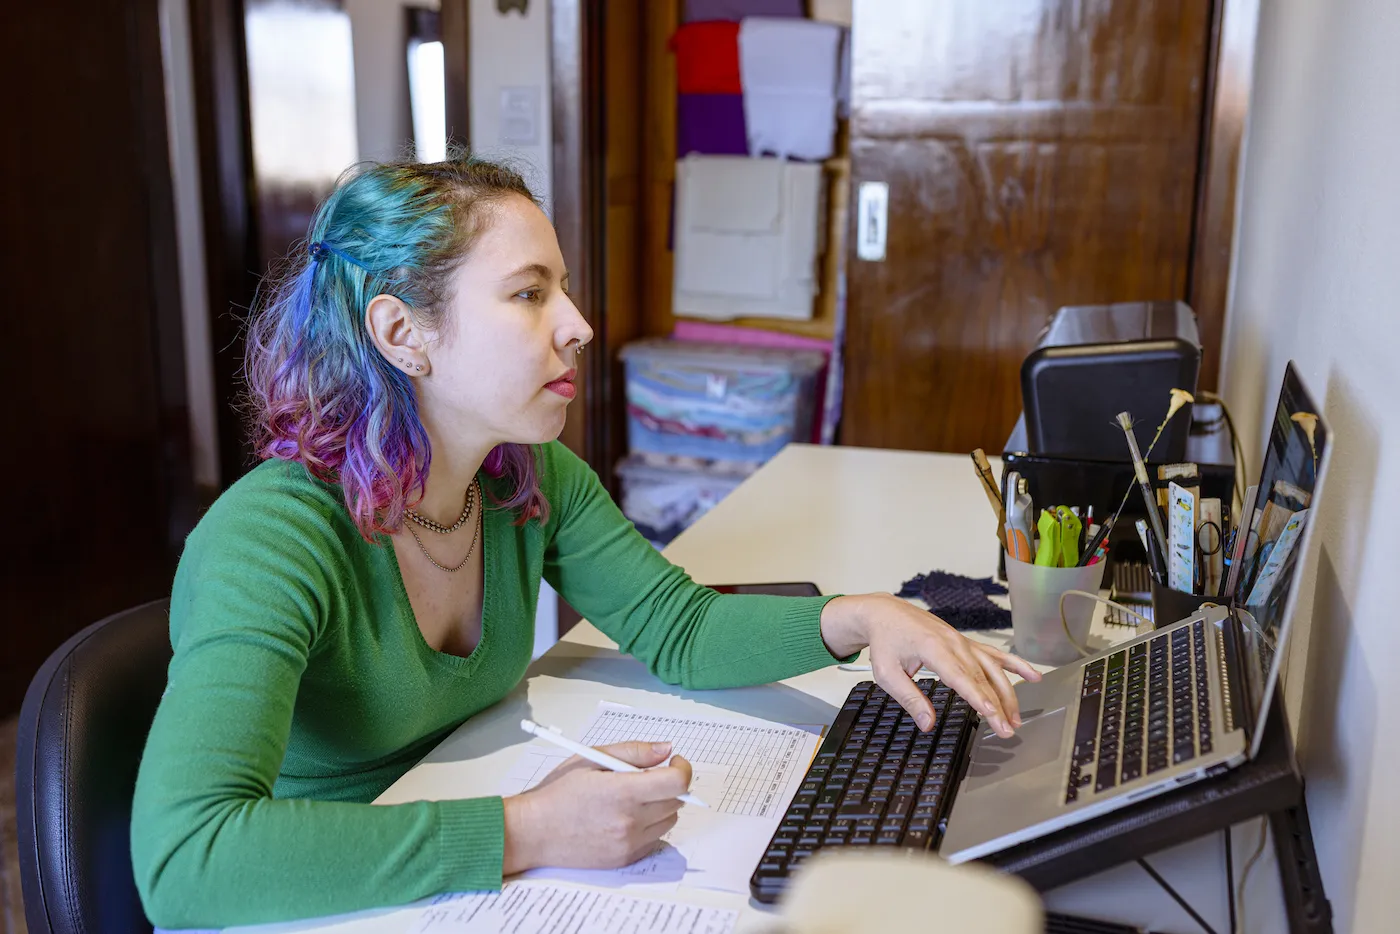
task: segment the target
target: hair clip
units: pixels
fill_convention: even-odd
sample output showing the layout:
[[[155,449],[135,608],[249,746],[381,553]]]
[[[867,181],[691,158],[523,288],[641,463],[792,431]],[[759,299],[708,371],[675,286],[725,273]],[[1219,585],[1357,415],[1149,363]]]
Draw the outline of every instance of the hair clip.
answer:
[[[331,254],[339,257],[346,262],[361,269],[368,274],[371,270],[343,251],[334,247],[323,241],[309,243],[307,248],[313,264],[318,263]]]

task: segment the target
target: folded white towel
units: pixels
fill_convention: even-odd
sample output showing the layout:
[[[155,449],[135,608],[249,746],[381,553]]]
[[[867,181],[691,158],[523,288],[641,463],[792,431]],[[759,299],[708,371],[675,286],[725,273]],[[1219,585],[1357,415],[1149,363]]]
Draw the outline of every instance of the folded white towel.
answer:
[[[821,166],[767,158],[691,155],[676,164],[677,196],[673,309],[676,314],[721,319],[752,315],[791,318],[810,318],[816,287],[816,261],[821,231]]]

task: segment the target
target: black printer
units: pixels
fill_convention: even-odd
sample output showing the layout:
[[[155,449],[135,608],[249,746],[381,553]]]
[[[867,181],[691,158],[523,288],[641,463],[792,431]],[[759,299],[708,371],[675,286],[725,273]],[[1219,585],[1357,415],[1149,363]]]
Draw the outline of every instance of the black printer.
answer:
[[[1114,513],[1126,490],[1136,487],[1127,443],[1116,417],[1122,410],[1132,413],[1136,438],[1156,484],[1155,465],[1194,461],[1200,467],[1202,495],[1231,503],[1235,471],[1230,436],[1218,406],[1187,405],[1175,415],[1150,456],[1147,451],[1168,409],[1172,388],[1196,394],[1201,352],[1195,313],[1181,301],[1165,301],[1065,307],[1058,310],[1023,363],[1021,373],[1023,411],[1004,447],[1001,486],[1006,497],[1006,475],[1014,471],[1026,479],[1029,493],[1036,505],[1092,506],[1098,522]],[[1133,521],[1145,515],[1140,493],[1134,490],[1110,540],[1114,559],[1142,559]]]

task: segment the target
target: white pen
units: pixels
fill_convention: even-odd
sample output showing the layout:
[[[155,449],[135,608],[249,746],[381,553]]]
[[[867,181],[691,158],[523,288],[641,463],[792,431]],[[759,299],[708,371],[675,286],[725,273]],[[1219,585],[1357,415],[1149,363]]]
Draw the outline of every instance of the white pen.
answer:
[[[592,748],[566,738],[557,729],[544,726],[528,719],[523,719],[520,724],[523,730],[554,744],[597,765],[615,772],[639,772],[645,770]],[[710,807],[695,795],[685,793],[678,796],[678,800],[703,808]]]

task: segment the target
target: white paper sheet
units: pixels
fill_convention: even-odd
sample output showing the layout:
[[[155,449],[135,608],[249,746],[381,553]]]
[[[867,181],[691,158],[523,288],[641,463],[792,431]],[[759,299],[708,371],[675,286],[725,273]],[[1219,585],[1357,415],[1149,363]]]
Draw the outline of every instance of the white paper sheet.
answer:
[[[749,878],[805,774],[820,740],[816,733],[794,726],[728,721],[716,718],[682,716],[603,702],[576,739],[591,747],[632,740],[672,742],[674,752],[690,761],[694,770],[691,791],[711,806],[707,809],[687,805],[655,854],[619,870],[542,869],[526,874],[531,878],[554,878],[594,885],[673,889],[679,884],[747,893]],[[565,751],[538,741],[527,747],[508,775],[502,793],[515,795],[534,786],[569,756]]]
[[[412,934],[492,934],[506,930],[516,934],[730,934],[739,914],[734,911],[533,882],[512,882],[498,892],[445,895],[435,898],[411,927]]]

